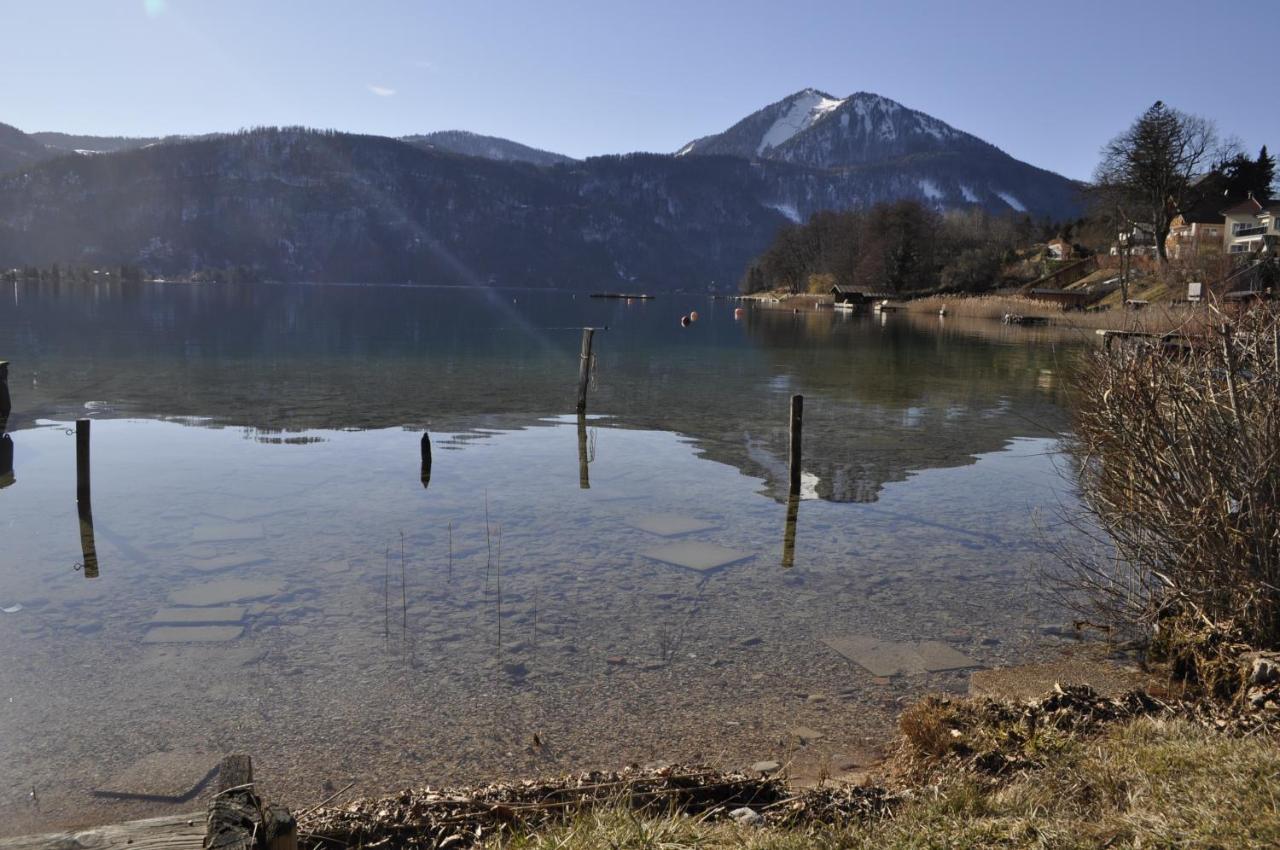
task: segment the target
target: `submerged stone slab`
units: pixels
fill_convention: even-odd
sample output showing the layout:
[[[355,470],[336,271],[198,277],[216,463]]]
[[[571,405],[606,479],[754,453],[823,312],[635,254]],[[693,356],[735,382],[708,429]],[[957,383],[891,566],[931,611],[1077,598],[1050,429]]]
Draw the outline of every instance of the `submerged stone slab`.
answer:
[[[713,523],[678,514],[662,513],[650,515],[627,521],[629,525],[639,530],[665,537],[672,537],[710,529],[718,527]]]
[[[646,557],[664,563],[701,572],[706,572],[748,559],[751,554],[710,543],[690,541],[670,544],[646,550],[640,554]]]
[[[150,629],[143,639],[142,643],[214,643],[230,641],[239,638],[243,632],[243,625],[208,625],[200,626],[192,625],[190,626],[156,626]]]
[[[259,540],[264,537],[264,527],[259,523],[208,523],[197,526],[193,531],[192,541],[197,543],[228,542]]]
[[[234,554],[202,558],[196,557],[191,558],[187,563],[194,571],[205,573],[213,573],[262,564],[270,560],[264,557],[253,555]]]
[[[217,771],[218,761],[215,756],[200,750],[172,750],[151,753],[139,759],[104,782],[101,787],[93,791],[94,796],[122,799],[137,799],[170,802],[184,802],[193,798]]]
[[[241,623],[247,610],[242,606],[214,606],[212,607],[185,607],[160,609],[149,622],[154,625],[212,625]]]
[[[180,589],[171,593],[169,597],[170,602],[179,606],[210,606],[223,605],[271,596],[282,592],[283,586],[280,582],[262,580],[222,579]]]
[[[886,641],[870,636],[854,635],[850,636],[829,636],[823,639],[824,643],[843,657],[863,667],[877,677],[886,677],[906,673],[936,672],[982,666],[950,646],[936,641],[914,642],[900,642]]]

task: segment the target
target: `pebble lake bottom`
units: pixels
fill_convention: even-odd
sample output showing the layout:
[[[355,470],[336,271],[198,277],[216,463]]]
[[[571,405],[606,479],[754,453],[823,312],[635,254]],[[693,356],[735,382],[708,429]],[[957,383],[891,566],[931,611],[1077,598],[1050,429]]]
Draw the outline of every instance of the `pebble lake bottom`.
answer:
[[[903,703],[930,690],[966,691],[972,670],[1056,656],[1065,613],[1045,592],[1075,499],[1060,440],[1068,424],[1061,382],[1074,348],[1015,328],[965,329],[916,321],[753,310],[735,320],[732,302],[676,295],[630,304],[553,292],[306,286],[214,287],[145,286],[88,292],[25,287],[0,315],[0,357],[12,362],[14,476],[0,504],[0,835],[202,809],[208,772],[225,752],[250,752],[267,795],[302,808],[353,782],[350,794],[641,763],[700,760],[731,767],[776,760],[798,772],[853,769],[875,759]],[[93,420],[91,535],[98,575],[86,576],[84,526],[76,510],[74,418]],[[804,473],[799,504],[787,506],[787,407],[791,393],[805,395]],[[600,326],[587,419],[573,417],[580,327]],[[422,431],[430,432],[433,463],[425,487],[419,459]],[[683,330],[677,318],[695,307],[701,319]]]

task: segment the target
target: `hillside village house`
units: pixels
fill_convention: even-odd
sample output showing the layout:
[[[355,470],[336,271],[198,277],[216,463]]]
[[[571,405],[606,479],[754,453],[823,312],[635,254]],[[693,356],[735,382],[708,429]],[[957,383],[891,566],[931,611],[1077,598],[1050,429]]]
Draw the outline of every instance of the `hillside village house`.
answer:
[[[1056,260],[1066,260],[1071,258],[1073,254],[1072,243],[1062,238],[1055,238],[1047,243],[1046,250],[1049,259]]]
[[[1187,259],[1208,254],[1217,254],[1222,252],[1224,245],[1224,215],[1217,209],[1202,205],[1199,209],[1190,210],[1177,216],[1172,220],[1169,233],[1166,239],[1166,254],[1173,259]]]
[[[1132,256],[1155,256],[1156,252],[1155,243],[1154,226],[1148,223],[1134,222],[1129,228],[1120,230],[1117,235],[1117,241],[1110,247],[1110,254],[1117,257],[1127,247]]]
[[[1280,201],[1272,201],[1264,206],[1251,195],[1247,200],[1224,211],[1225,223],[1224,245],[1229,254],[1253,253],[1263,250],[1275,251],[1280,243]]]

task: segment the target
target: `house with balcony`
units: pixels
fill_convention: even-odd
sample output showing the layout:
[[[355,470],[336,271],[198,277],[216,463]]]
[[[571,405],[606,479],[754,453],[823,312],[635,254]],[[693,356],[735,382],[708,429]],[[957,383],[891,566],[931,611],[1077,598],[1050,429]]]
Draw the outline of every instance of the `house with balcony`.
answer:
[[[1201,205],[1177,216],[1172,220],[1166,242],[1166,255],[1173,259],[1187,259],[1222,252],[1224,247],[1225,217],[1216,204]]]
[[[1224,250],[1231,255],[1258,253],[1265,250],[1274,252],[1280,244],[1280,202],[1274,201],[1264,205],[1250,195],[1247,200],[1224,211]]]

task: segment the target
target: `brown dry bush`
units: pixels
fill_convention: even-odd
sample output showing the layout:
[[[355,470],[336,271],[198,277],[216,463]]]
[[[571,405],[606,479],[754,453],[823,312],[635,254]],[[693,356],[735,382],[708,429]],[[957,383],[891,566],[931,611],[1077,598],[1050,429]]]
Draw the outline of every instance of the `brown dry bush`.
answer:
[[[1265,304],[1235,318],[1219,315],[1216,330],[1172,344],[1169,340],[1136,340],[1088,355],[1076,379],[1075,434],[1072,444],[1087,521],[1108,544],[1106,556],[1072,557],[1066,585],[1076,599],[1117,624],[1133,624],[1154,630],[1156,644],[1187,625],[1262,647],[1280,644],[1280,310]]]

